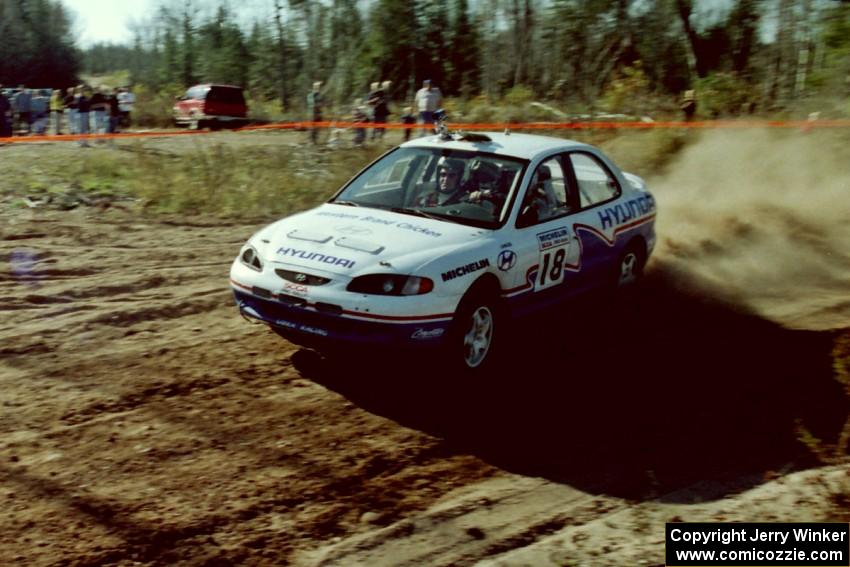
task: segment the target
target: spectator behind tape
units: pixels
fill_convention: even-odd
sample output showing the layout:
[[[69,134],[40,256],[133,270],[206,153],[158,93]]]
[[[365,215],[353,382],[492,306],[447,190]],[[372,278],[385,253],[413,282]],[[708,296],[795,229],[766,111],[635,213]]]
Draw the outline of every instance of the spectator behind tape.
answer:
[[[124,128],[129,128],[131,121],[131,114],[132,114],[135,102],[135,95],[126,87],[121,87],[117,96],[118,100],[120,115],[119,125]]]
[[[0,84],[0,138],[11,136],[11,125],[8,118],[11,108],[11,104],[3,91],[2,84]]]
[[[432,129],[435,124],[434,112],[439,109],[442,103],[442,94],[439,88],[433,86],[430,78],[423,81],[423,87],[418,90],[415,96],[415,100],[419,116],[419,124],[428,125],[432,128],[422,129],[420,136],[425,136],[434,133]]]
[[[60,135],[61,133],[62,118],[64,113],[64,102],[61,89],[53,89],[49,104],[50,113],[53,123],[53,130],[55,135]]]
[[[26,125],[27,134],[31,132],[32,116],[32,93],[21,83],[18,94],[14,95],[13,104],[18,124],[18,129]]]

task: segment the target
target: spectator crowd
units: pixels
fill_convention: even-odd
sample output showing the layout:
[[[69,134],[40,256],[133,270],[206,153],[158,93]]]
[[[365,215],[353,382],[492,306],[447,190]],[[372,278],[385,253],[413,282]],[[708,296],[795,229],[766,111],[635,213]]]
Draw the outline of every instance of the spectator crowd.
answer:
[[[59,89],[29,89],[24,84],[16,88],[5,88],[0,84],[0,138],[16,135],[104,134],[113,133],[130,126],[135,96],[128,88],[91,87],[87,85],[81,85],[63,90]]]
[[[369,139],[373,141],[383,141],[386,128],[386,124],[393,112],[391,105],[392,101],[391,81],[371,82],[369,92],[362,98],[355,98],[348,117],[351,121],[361,123],[369,122],[373,124],[371,136],[367,136],[366,127],[355,127],[353,141],[355,145],[362,145]],[[443,100],[441,91],[430,80],[426,80],[414,96],[415,114],[412,106],[405,107],[398,121],[407,126],[418,124],[425,126],[434,126],[436,122],[435,112],[441,107]],[[313,121],[322,121],[321,105],[322,106],[321,82],[316,82],[307,97],[308,115]],[[433,128],[423,127],[420,131],[420,137],[433,133]],[[311,133],[312,143],[317,143],[318,128],[312,128]],[[404,133],[404,141],[410,140],[412,128],[405,128]],[[338,141],[332,132],[331,142]]]
[[[0,137],[36,135],[59,135],[112,134],[130,126],[136,96],[127,88],[93,87],[82,85],[65,89],[30,89],[23,85],[13,88],[4,88],[0,84]],[[372,82],[369,91],[364,97],[355,99],[349,117],[356,122],[370,122],[374,125],[369,137],[365,128],[355,128],[353,142],[358,146],[368,141],[383,141],[389,117],[394,114],[392,107],[391,81]],[[416,123],[431,127],[435,122],[434,112],[442,106],[442,92],[426,79],[415,95],[412,106],[405,107],[399,117],[401,123],[410,126]],[[307,98],[308,115],[314,121],[322,121],[324,102],[321,82],[315,82]],[[318,143],[318,128],[311,128],[311,140]],[[432,128],[422,128],[419,134],[423,136],[432,132]],[[411,129],[404,129],[404,141],[411,137]],[[86,140],[80,140],[81,145],[87,145]]]

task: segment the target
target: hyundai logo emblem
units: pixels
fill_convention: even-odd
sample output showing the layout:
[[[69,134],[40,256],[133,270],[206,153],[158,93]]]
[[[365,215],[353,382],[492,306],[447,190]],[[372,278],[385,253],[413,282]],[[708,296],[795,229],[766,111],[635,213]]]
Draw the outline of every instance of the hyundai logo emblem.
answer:
[[[294,278],[296,282],[300,283],[304,283],[308,280],[308,276],[305,274],[301,273],[297,273]]]
[[[499,270],[503,271],[507,271],[511,269],[515,265],[517,257],[516,253],[512,250],[502,250],[498,256],[497,263]]]

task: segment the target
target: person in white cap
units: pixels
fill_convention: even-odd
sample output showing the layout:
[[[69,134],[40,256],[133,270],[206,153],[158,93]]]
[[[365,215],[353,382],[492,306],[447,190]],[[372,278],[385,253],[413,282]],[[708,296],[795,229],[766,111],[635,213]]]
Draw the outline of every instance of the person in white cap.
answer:
[[[416,93],[415,100],[416,105],[419,115],[419,124],[434,124],[434,112],[439,109],[442,102],[442,95],[438,87],[433,86],[430,79],[423,80],[423,87]],[[420,136],[428,135],[430,132],[426,129],[422,129]]]

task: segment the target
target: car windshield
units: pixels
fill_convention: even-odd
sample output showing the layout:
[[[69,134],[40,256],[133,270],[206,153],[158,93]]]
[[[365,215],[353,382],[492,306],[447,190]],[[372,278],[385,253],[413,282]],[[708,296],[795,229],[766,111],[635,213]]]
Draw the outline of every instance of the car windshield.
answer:
[[[515,187],[527,162],[522,160],[473,151],[448,150],[443,148],[406,147],[390,152],[361,173],[330,201],[342,204],[385,209],[397,212],[495,229],[505,221]]]

